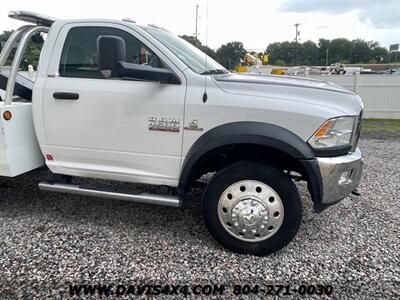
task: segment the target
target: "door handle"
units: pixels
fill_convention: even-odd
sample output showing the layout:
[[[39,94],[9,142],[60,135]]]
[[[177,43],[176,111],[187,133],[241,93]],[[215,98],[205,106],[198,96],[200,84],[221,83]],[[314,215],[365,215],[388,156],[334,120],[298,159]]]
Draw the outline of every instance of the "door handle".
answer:
[[[61,100],[77,100],[79,99],[79,95],[78,93],[60,92],[54,92],[53,95],[54,99]]]

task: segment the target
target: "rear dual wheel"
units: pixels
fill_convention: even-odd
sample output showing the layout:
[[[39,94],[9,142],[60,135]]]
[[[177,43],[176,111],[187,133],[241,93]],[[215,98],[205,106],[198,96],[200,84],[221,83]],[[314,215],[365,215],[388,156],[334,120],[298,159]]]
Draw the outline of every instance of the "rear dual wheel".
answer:
[[[281,171],[265,164],[248,161],[241,161],[227,167],[216,173],[209,183],[204,193],[202,207],[204,217],[207,227],[215,239],[225,247],[237,253],[246,253],[261,256],[270,254],[286,246],[295,236],[300,226],[302,215],[302,207],[300,197],[296,187],[290,178]]]

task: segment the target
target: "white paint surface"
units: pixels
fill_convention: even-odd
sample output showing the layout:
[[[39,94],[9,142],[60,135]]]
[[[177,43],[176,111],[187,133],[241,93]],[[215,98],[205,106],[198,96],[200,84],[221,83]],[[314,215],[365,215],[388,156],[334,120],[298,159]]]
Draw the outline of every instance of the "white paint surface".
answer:
[[[37,168],[44,164],[44,160],[38,145],[33,125],[32,114],[32,103],[14,103],[11,105],[4,105],[4,102],[0,102],[0,176],[14,177]],[[10,111],[12,114],[12,118],[8,121],[4,120],[3,115],[4,111]]]

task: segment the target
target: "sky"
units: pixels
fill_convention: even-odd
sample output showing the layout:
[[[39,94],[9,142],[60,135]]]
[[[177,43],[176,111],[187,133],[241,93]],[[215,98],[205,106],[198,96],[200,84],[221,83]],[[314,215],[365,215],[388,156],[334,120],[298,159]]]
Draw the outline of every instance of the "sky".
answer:
[[[222,44],[232,41],[241,41],[248,50],[264,50],[269,43],[288,40],[293,42],[295,34],[294,23],[300,23],[300,43],[309,40],[317,42],[319,38],[333,39],[338,38],[373,40],[388,48],[390,44],[400,43],[400,0],[246,0],[108,0],[70,0],[66,1],[54,0],[15,0],[1,2],[0,9],[0,31],[14,29],[24,23],[8,18],[8,10],[25,10],[32,11],[62,19],[93,18],[122,19],[128,17],[143,25],[154,24],[164,27],[176,34],[194,35],[195,31],[195,19],[196,4],[199,4],[198,37],[201,42],[215,49]]]

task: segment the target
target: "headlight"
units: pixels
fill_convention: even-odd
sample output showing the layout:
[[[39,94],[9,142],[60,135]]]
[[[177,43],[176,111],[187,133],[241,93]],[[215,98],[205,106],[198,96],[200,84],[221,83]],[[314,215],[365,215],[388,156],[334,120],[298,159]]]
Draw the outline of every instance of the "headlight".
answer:
[[[347,146],[351,144],[353,133],[355,127],[356,117],[353,116],[349,117],[340,117],[327,120],[314,134],[308,141],[311,146],[316,149],[335,147],[342,146]]]

